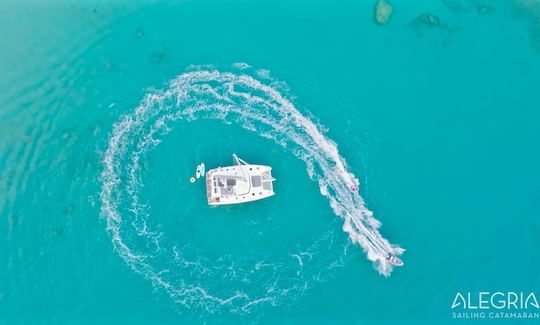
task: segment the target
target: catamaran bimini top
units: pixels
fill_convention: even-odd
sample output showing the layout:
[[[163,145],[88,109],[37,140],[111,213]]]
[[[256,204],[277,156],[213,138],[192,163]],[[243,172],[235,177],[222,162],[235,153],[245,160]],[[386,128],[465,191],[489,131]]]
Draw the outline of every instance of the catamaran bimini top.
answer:
[[[272,167],[268,166],[248,164],[233,153],[234,166],[220,167],[209,170],[206,174],[206,185],[208,205],[220,205],[244,203],[267,198],[274,195],[273,184],[274,179],[271,174]]]

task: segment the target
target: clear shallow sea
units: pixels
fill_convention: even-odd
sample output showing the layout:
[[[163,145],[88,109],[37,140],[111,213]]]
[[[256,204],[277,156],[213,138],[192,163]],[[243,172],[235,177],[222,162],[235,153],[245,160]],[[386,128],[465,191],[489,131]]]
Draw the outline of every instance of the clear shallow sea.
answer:
[[[36,1],[1,1],[0,6],[0,324],[182,323],[343,324],[455,324],[450,307],[456,291],[537,291],[540,287],[540,264],[536,259],[540,245],[540,156],[537,143],[540,138],[540,3],[533,1],[392,1],[394,13],[386,26],[379,26],[373,21],[374,1],[217,1],[141,2],[63,1],[51,5]],[[351,244],[340,217],[321,193],[317,175],[339,175],[339,168],[325,170],[315,165],[311,180],[304,160],[314,162],[296,143],[306,141],[308,149],[332,142],[311,141],[299,126],[259,136],[266,124],[253,121],[262,115],[277,123],[280,117],[246,104],[223,86],[228,83],[237,84],[235,90],[262,98],[263,103],[277,101],[262,89],[268,85],[335,142],[350,171],[357,176],[365,205],[383,225],[379,231],[389,242],[405,249],[405,266],[382,277],[358,244]],[[206,206],[203,182],[187,183],[197,162],[205,161],[208,167],[228,164],[233,151],[249,162],[273,165],[276,197],[252,204],[213,210]],[[203,116],[166,121],[166,128],[158,129],[166,116],[189,108],[191,102],[176,103],[174,99],[193,86],[171,87],[169,81],[211,72],[197,98]],[[222,115],[207,110],[218,95],[241,113]],[[141,102],[147,93],[169,96],[166,111]],[[129,127],[121,123],[133,117],[137,106],[152,112]],[[117,180],[106,172],[110,157],[119,171]],[[440,20],[431,26],[417,16],[432,14]],[[111,139],[122,132],[119,150],[111,150]],[[130,184],[130,169],[138,161],[137,180]],[[145,140],[156,140],[160,143],[145,152]],[[111,197],[106,196],[107,184],[118,183]],[[105,208],[113,201],[117,216]],[[240,74],[257,85],[239,82]],[[349,194],[328,194],[340,200]]]

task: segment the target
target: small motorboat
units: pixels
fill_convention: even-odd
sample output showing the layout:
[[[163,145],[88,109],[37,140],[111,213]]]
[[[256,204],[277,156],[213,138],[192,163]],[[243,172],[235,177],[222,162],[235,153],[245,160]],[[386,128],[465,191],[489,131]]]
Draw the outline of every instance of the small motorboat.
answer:
[[[205,176],[205,165],[206,164],[202,163],[198,166],[200,166],[201,177],[204,176]]]
[[[206,164],[202,163],[198,165],[197,164],[196,171],[196,177],[197,179],[205,175],[205,165]]]
[[[386,257],[386,260],[390,262],[392,265],[397,266],[403,266],[404,264],[402,260],[396,256],[390,253],[388,253]]]

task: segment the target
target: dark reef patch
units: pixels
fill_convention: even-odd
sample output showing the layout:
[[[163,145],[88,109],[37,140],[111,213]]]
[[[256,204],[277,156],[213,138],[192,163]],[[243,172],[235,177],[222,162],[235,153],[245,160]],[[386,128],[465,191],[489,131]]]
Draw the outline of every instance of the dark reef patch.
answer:
[[[427,13],[422,13],[410,22],[407,26],[418,38],[422,38],[430,34],[431,34],[437,38],[442,38],[441,45],[447,45],[450,40],[450,36],[458,29],[451,27],[438,16],[433,14]]]

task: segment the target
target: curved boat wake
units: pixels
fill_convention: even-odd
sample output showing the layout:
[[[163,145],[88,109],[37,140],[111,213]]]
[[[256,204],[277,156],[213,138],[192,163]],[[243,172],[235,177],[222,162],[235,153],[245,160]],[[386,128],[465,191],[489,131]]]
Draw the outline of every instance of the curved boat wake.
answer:
[[[147,152],[159,144],[161,137],[169,132],[171,122],[178,120],[216,119],[235,124],[274,141],[305,162],[309,177],[318,182],[321,194],[327,198],[335,214],[344,220],[343,229],[348,235],[352,243],[359,244],[380,273],[389,276],[393,268],[387,256],[400,256],[404,250],[383,238],[378,231],[381,224],[366,207],[358,192],[350,189],[358,185],[358,180],[347,168],[346,160],[340,155],[336,144],[325,136],[315,123],[305,116],[284,96],[278,90],[276,84],[269,79],[267,71],[262,71],[263,82],[249,75],[242,69],[241,73],[223,72],[213,69],[195,68],[178,76],[170,82],[167,89],[147,94],[133,114],[124,116],[114,127],[103,160],[101,201],[102,211],[116,251],[134,270],[152,281],[154,285],[163,289],[177,302],[187,307],[198,306],[210,311],[219,311],[223,306],[233,312],[242,313],[250,312],[254,306],[265,304],[277,305],[284,296],[299,296],[308,285],[304,282],[287,282],[281,279],[284,271],[280,263],[268,264],[272,270],[270,274],[263,272],[265,263],[259,263],[249,272],[238,268],[233,270],[232,281],[238,278],[238,283],[264,281],[261,290],[256,292],[237,291],[215,294],[219,290],[207,284],[215,273],[229,271],[234,261],[224,261],[213,264],[177,247],[162,247],[161,234],[150,230],[146,223],[150,215],[147,207],[139,201],[139,190],[142,185],[140,160]],[[314,244],[309,250],[290,255],[298,259],[299,274],[308,273],[308,264],[318,243]],[[179,277],[174,275],[174,268],[180,268],[190,274]],[[308,277],[319,278],[315,270]]]

